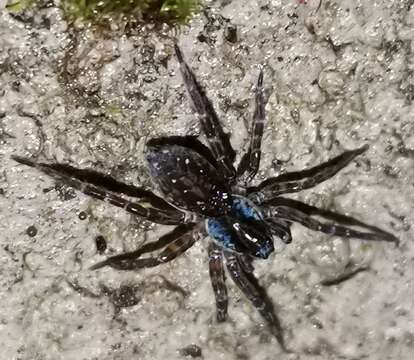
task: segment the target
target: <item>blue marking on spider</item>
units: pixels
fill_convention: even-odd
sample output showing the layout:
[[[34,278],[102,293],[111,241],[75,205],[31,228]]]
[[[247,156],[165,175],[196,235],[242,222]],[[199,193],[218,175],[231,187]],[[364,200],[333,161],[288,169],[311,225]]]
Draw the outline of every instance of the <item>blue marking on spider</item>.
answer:
[[[227,248],[234,251],[237,251],[234,240],[232,232],[228,228],[227,224],[224,223],[222,219],[218,218],[211,218],[207,220],[207,230],[210,236]]]
[[[264,243],[260,248],[258,254],[257,252],[257,256],[263,259],[267,259],[272,252],[274,251],[274,247],[272,243]]]
[[[209,235],[226,248],[233,251],[241,253],[245,252],[246,248],[250,248],[253,252],[254,256],[266,259],[274,250],[272,238],[264,230],[266,227],[261,213],[249,199],[234,195],[231,210],[227,217],[213,218],[208,219],[206,225]]]
[[[246,198],[244,198],[240,196],[234,196],[233,194],[233,200],[232,209],[231,211],[235,214],[237,218],[240,218],[244,220],[262,220],[263,218],[262,214],[260,212],[251,201]]]

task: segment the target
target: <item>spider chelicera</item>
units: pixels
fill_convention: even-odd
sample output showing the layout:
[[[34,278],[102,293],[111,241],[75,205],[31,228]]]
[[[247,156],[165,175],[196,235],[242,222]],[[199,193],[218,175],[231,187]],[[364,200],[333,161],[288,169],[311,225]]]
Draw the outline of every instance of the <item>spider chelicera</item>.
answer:
[[[177,45],[175,49],[183,79],[208,146],[204,145],[194,137],[186,136],[161,137],[148,141],[146,155],[151,176],[162,194],[163,198],[146,189],[122,183],[106,175],[88,169],[77,169],[69,165],[38,163],[27,158],[12,156],[15,161],[35,168],[95,198],[106,201],[131,213],[158,224],[177,225],[174,229],[156,241],[145,244],[137,250],[110,257],[91,268],[96,269],[106,266],[121,270],[135,270],[167,263],[183,253],[197,241],[208,237],[209,270],[216,301],[218,322],[224,321],[227,317],[228,297],[225,282],[225,267],[235,283],[263,316],[282,348],[286,350],[279,320],[268,297],[254,275],[252,261],[256,258],[267,259],[274,249],[274,241],[291,242],[291,223],[298,223],[310,229],[337,236],[367,240],[381,240],[398,244],[398,239],[390,233],[347,216],[320,209],[280,195],[308,189],[332,177],[359,155],[367,150],[367,146],[346,152],[322,164],[305,170],[287,173],[267,179],[255,186],[249,185],[259,169],[261,154],[261,143],[265,120],[265,99],[263,87],[263,71],[259,74],[255,95],[255,105],[248,149],[235,168],[234,163],[236,155],[211,103],[184,59]],[[147,257],[141,257],[146,253],[155,253]]]

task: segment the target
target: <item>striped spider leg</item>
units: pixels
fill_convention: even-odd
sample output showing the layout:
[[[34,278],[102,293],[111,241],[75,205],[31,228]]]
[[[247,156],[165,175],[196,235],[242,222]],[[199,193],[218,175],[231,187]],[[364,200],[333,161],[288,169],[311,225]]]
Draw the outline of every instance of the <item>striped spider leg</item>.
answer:
[[[344,168],[357,156],[363,153],[368,149],[367,145],[360,148],[342,153],[342,154],[331,159],[326,162],[311,168],[300,171],[290,172],[271,178],[265,180],[257,186],[247,188],[248,197],[253,198],[255,202],[260,203],[282,194],[299,192],[299,191],[311,188],[321,183],[337,174],[340,170]]]
[[[273,231],[279,232],[284,231],[287,240],[291,239],[289,228],[283,227],[280,220],[288,223],[297,222],[308,228],[325,233],[345,237],[351,237],[366,240],[379,240],[391,242],[398,244],[398,239],[391,234],[378,228],[369,225],[347,216],[324,210],[313,207],[295,200],[280,197],[277,195],[288,193],[293,193],[313,187],[336,175],[339,171],[348,165],[354,158],[367,150],[369,146],[364,146],[357,149],[345,152],[315,167],[296,172],[290,172],[264,181],[256,187],[247,188],[248,195],[255,203],[264,207],[267,215],[267,220],[272,226]],[[357,230],[349,226],[356,226],[370,231],[369,232]],[[331,222],[322,222],[315,217],[318,216],[325,220],[329,220]]]
[[[246,184],[251,181],[257,173],[260,165],[261,151],[261,145],[265,121],[265,107],[266,103],[263,86],[263,72],[261,69],[258,79],[255,92],[255,107],[250,135],[250,143],[247,151],[243,156],[239,164],[237,171],[237,175],[240,180],[243,179]]]
[[[276,197],[262,204],[265,210],[266,216],[266,220],[281,219],[286,221],[298,223],[312,230],[318,231],[326,234],[338,236],[346,238],[356,238],[364,240],[394,242],[397,246],[400,240],[393,235],[375,226],[369,225],[354,218],[305,204],[299,201],[280,197]]]
[[[211,241],[208,248],[209,260],[209,270],[211,282],[213,289],[216,301],[217,316],[217,321],[221,322],[225,321],[227,317],[228,299],[227,288],[225,282],[225,274],[223,262],[222,248],[217,245],[212,241]]]
[[[120,270],[135,270],[153,267],[172,261],[193,246],[195,242],[207,236],[202,222],[197,223],[183,224],[177,226],[174,230],[162,236],[159,240],[145,244],[137,250],[132,252],[117,255],[110,257],[103,261],[92,266],[90,270],[95,270],[107,266]],[[153,252],[162,249],[157,255],[143,258],[139,257],[143,254]]]
[[[226,267],[233,281],[246,297],[260,313],[268,324],[273,335],[275,336],[281,347],[285,352],[289,352],[286,348],[284,341],[281,325],[273,306],[265,291],[259,284],[253,273],[254,269],[251,256],[246,255],[224,250],[213,242],[209,243],[209,263],[210,277],[216,300],[217,316],[217,322],[225,321],[227,316],[228,299],[227,288],[225,282],[224,262],[226,263]],[[223,253],[225,259],[223,260]]]
[[[191,221],[187,220],[188,214],[175,208],[167,202],[150,191],[131,185],[122,183],[104,174],[88,169],[78,169],[66,164],[54,164],[38,163],[28,158],[17,156],[12,156],[12,159],[22,164],[33,167],[53,178],[62,182],[90,196],[124,209],[128,212],[146,219],[155,223],[169,225],[177,225],[182,223]],[[133,202],[124,197],[129,197],[138,198],[139,202]],[[151,206],[142,206],[146,203]]]
[[[285,345],[282,328],[271,301],[263,288],[261,287],[253,273],[254,268],[249,260],[244,256],[231,252],[225,250],[224,253],[225,256],[227,269],[232,279],[247,298],[259,312],[266,321],[272,333],[279,343],[284,352],[290,352]]]
[[[132,268],[132,265],[135,259],[139,258],[141,255],[159,250],[167,246],[188,232],[192,230],[194,223],[184,224],[176,226],[172,231],[162,236],[157,240],[152,242],[146,243],[136,250],[116,255],[109,257],[105,260],[95,264],[89,269],[94,270],[107,266],[110,266],[115,268],[119,268],[123,267],[128,268]]]
[[[175,45],[176,56],[180,65],[180,70],[194,110],[197,115],[201,125],[202,130],[210,146],[212,152],[218,164],[218,169],[226,179],[233,180],[235,176],[235,170],[233,164],[235,156],[235,152],[230,143],[229,136],[225,134],[217,115],[211,102],[198,82],[193,72],[186,63],[179,47]]]

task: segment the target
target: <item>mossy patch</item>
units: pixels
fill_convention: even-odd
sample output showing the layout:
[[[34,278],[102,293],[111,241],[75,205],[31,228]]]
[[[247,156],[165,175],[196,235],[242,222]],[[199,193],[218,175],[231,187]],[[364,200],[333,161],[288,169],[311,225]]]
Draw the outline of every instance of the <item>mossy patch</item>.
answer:
[[[12,0],[7,3],[6,8],[9,11],[13,13],[19,13],[34,5],[35,0]]]
[[[133,24],[138,23],[167,23],[171,25],[177,25],[182,24],[189,20],[196,10],[201,0],[61,0],[57,5],[61,8],[66,19],[71,22],[89,22],[95,25],[103,26],[115,23],[119,20],[125,21]],[[43,0],[10,0],[6,7],[10,12],[19,13],[27,9],[41,4]]]

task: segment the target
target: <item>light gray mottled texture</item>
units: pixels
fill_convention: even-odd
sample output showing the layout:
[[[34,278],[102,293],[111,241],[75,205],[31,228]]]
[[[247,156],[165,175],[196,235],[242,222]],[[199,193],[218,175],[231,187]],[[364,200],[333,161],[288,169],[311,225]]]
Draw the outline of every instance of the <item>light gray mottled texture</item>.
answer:
[[[80,167],[92,166],[125,181],[150,185],[142,154],[146,139],[164,134],[175,135],[198,133],[198,125],[191,111],[172,51],[170,35],[146,31],[129,37],[98,38],[91,30],[83,29],[70,56],[66,52],[71,40],[58,9],[45,8],[16,19],[4,9],[5,1],[0,2],[0,359],[43,360],[182,359],[179,350],[194,343],[201,348],[203,359],[302,359],[328,359],[411,360],[414,352],[414,102],[414,1],[364,0],[324,0],[316,13],[317,1],[277,0],[209,1],[206,13],[197,15],[178,37],[182,50],[212,99],[227,129],[233,132],[232,144],[240,150],[247,141],[247,128],[253,112],[253,90],[260,64],[264,66],[265,82],[269,97],[262,166],[258,179],[288,169],[297,170],[317,164],[343,151],[369,143],[370,149],[335,178],[296,196],[305,202],[349,214],[393,232],[401,238],[401,246],[332,238],[294,226],[294,242],[266,261],[256,261],[256,273],[278,309],[288,345],[296,354],[285,355],[265,328],[262,319],[235,288],[230,285],[230,321],[216,324],[213,294],[208,277],[206,250],[201,242],[173,263],[146,271],[124,273],[109,269],[92,272],[87,268],[104,257],[97,254],[94,239],[100,233],[108,240],[108,255],[137,247],[145,241],[143,229],[151,226],[112,207],[63,188],[56,192],[52,180],[9,159],[11,154],[38,156],[40,160],[67,162]],[[370,268],[337,286],[321,286],[321,282],[342,275],[350,265]],[[226,41],[229,23],[237,27],[237,43]],[[121,307],[116,294],[124,289],[131,306]],[[167,228],[159,226],[147,233],[153,240]],[[30,238],[25,230],[33,224],[39,232]],[[86,221],[78,218],[80,210],[89,213]]]

